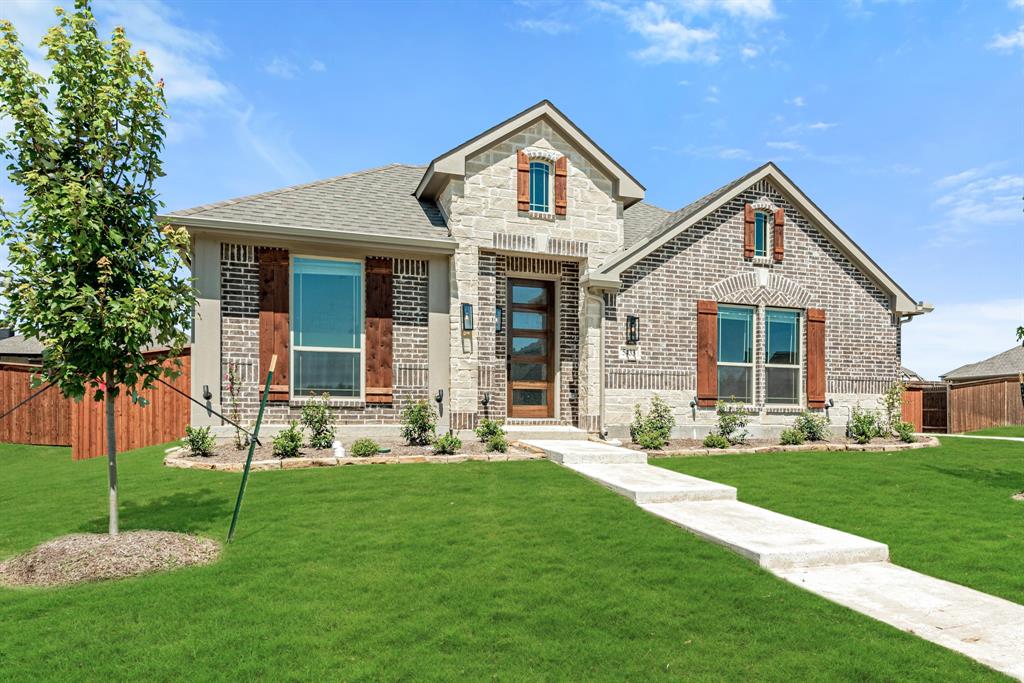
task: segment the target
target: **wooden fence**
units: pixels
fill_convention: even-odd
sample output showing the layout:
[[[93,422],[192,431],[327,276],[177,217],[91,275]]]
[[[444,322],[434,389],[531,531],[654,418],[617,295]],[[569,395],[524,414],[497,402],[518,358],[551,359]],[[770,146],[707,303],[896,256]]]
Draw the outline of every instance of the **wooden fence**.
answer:
[[[902,413],[903,420],[914,424],[916,431],[928,433],[947,433],[947,388],[945,383],[939,382],[915,382],[907,385],[903,398]]]
[[[949,385],[949,433],[967,432],[1001,425],[1024,425],[1024,403],[1022,399],[1019,380],[1016,376]]]
[[[56,387],[47,390],[0,421],[0,442],[42,445],[71,446],[73,460],[79,460],[106,455],[105,416],[104,401],[94,401],[90,395],[79,401],[65,398]],[[117,397],[115,415],[119,452],[172,441],[182,437],[190,416],[190,407],[187,399],[158,382],[153,388],[140,394],[150,402],[145,407],[134,403],[126,391]],[[29,365],[0,363],[0,413],[6,412],[40,388],[33,389],[30,384],[32,375],[39,367]],[[188,394],[190,387],[190,351],[186,348],[180,359],[180,376],[167,382]]]
[[[57,388],[51,387],[0,421],[0,442],[61,446],[69,446],[72,442],[71,402],[64,398]],[[37,366],[0,362],[0,414],[7,412],[43,387],[32,388],[31,383],[32,375],[39,370]]]

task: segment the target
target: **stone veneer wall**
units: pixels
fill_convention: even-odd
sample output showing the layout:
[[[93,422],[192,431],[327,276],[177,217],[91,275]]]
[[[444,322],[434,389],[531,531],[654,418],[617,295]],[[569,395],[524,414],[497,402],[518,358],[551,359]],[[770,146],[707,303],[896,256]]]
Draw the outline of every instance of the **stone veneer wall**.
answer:
[[[695,425],[708,425],[714,421],[714,410],[698,409],[696,420],[689,404],[696,394],[696,300],[703,299],[756,306],[754,359],[764,356],[764,307],[796,308],[818,307],[826,310],[826,397],[837,401],[831,415],[834,423],[844,423],[851,406],[875,407],[879,395],[897,378],[900,361],[900,326],[890,310],[890,299],[767,181],[763,179],[623,273],[621,292],[605,298],[606,423],[620,434],[631,419],[632,406],[657,394],[671,403],[682,432]],[[785,209],[785,259],[779,264],[771,260],[772,247],[768,245],[769,258],[743,259],[743,204],[760,200]],[[763,371],[755,372],[755,424],[772,426],[792,422],[794,409],[764,407]],[[630,361],[619,356],[625,346],[625,318],[631,313],[641,318],[640,360]],[[800,381],[801,393],[805,392],[806,350],[801,340],[804,372]]]
[[[394,279],[393,357],[394,371],[394,401],[390,404],[367,404],[357,399],[331,399],[331,405],[339,424],[382,425],[398,423],[401,410],[411,402],[428,398],[428,292],[427,261],[414,259],[393,259]],[[259,376],[259,270],[255,246],[221,243],[221,273],[222,397],[226,415],[230,409],[230,398],[225,377],[231,364],[237,368],[241,382],[240,405],[243,423],[254,423],[259,404],[259,391],[262,380]],[[264,419],[267,425],[281,425],[300,418],[302,397],[293,397],[289,403],[279,402],[268,403]]]

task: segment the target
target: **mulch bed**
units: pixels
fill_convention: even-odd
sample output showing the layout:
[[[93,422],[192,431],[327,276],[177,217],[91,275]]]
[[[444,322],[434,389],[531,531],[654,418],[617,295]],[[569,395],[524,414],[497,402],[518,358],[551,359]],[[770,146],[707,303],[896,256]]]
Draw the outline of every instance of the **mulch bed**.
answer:
[[[165,531],[127,531],[114,536],[104,534],[71,534],[42,543],[29,551],[0,563],[0,585],[15,587],[35,587],[64,586],[80,583],[116,579],[191,566],[211,563],[219,557],[221,545],[212,539]]]
[[[186,449],[179,453],[177,457],[190,461],[220,464],[245,463],[249,448],[236,449],[233,442],[217,443],[211,456],[193,456]],[[382,448],[391,449],[380,456],[433,456],[432,446],[409,446],[404,441],[395,439],[375,439]],[[477,439],[463,439],[462,448],[457,452],[461,455],[487,455],[485,444]],[[268,437],[255,449],[253,461],[272,460],[282,460],[273,455],[272,438]],[[303,447],[300,451],[300,458],[315,459],[330,458],[334,457],[333,449],[318,449]],[[351,449],[355,440],[341,440],[348,458],[352,456]],[[510,444],[508,453],[523,453]]]
[[[703,449],[703,441],[696,439],[671,439],[662,451],[682,450]],[[729,448],[760,448],[776,446],[780,445],[778,439],[749,439],[744,443]],[[802,445],[824,449],[831,445],[857,445],[855,440],[846,438],[817,442],[806,442]],[[869,445],[883,446],[888,445],[905,445],[902,441],[895,438],[876,438],[871,441]],[[637,450],[645,450],[635,442],[623,443],[625,447]]]

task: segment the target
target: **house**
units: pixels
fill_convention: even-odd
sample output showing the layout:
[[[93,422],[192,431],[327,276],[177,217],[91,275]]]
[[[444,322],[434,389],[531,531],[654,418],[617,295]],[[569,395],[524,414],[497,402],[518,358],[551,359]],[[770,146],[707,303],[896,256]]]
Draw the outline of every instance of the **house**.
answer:
[[[625,434],[635,406],[658,394],[673,406],[681,435],[701,435],[713,424],[718,399],[742,402],[753,412],[752,431],[775,432],[803,409],[845,411],[857,403],[869,405],[899,376],[901,325],[931,308],[913,299],[775,165],[769,162],[674,212],[644,202],[645,186],[546,99],[440,155],[424,167],[396,164],[170,213],[162,218],[192,232],[192,265],[198,291],[192,362],[193,395],[208,389],[220,410],[234,404],[245,421],[254,419],[270,357],[279,356],[265,419],[272,427],[296,418],[311,394],[329,393],[340,424],[364,433],[394,430],[403,407],[423,398],[437,403],[443,429],[469,430],[484,416],[525,425],[561,425],[565,432]],[[217,424],[216,419],[197,406],[191,419],[198,424]],[[231,397],[225,378],[230,369],[239,378]]]
[[[0,362],[10,363],[40,365],[42,360],[43,346],[36,339],[14,334],[10,329],[0,330]]]
[[[1020,374],[1024,372],[1024,346],[1016,345],[1008,350],[981,361],[961,366],[942,375],[941,380],[955,384],[985,380],[1004,379],[1017,380]]]

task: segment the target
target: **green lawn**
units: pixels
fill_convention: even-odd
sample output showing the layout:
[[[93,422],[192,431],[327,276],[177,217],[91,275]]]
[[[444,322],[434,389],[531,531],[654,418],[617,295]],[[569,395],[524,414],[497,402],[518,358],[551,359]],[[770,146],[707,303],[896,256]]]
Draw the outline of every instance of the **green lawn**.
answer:
[[[761,571],[754,564],[641,511],[628,501],[550,462],[377,466],[254,473],[235,542],[218,564],[124,581],[64,589],[0,591],[0,671],[4,680],[79,679],[140,680],[284,679],[585,680],[996,680],[999,676],[970,660],[814,596]],[[850,481],[837,474],[862,456],[808,456],[803,460],[772,456],[677,461],[669,464],[735,482],[748,477],[765,485],[741,488],[746,499],[765,495],[763,489],[793,487],[787,480],[820,472],[820,494],[801,492],[808,510],[825,516],[839,500],[849,510],[870,501],[847,527],[856,532],[866,517],[909,518],[915,525],[944,506],[930,499],[921,510],[914,495],[880,499],[864,488],[893,489],[891,469],[912,458],[920,463],[920,481],[957,482],[974,493],[948,501],[943,521],[962,513],[968,524],[933,530],[934,560],[976,552],[994,587],[1012,588],[1010,552],[1002,558],[1008,574],[995,571],[992,550],[1011,548],[1019,562],[1021,525],[1002,501],[1019,469],[997,446],[966,444],[956,455],[925,451],[910,455],[864,456],[861,477]],[[72,464],[67,449],[3,446],[0,450],[0,556],[11,555],[59,534],[105,529],[105,462],[99,459]],[[182,530],[223,538],[240,475],[163,468],[160,448],[151,448],[121,457],[122,522],[125,527]],[[898,538],[890,537],[897,560],[907,561]],[[988,511],[988,523],[979,529],[980,509]],[[772,462],[781,466],[770,485]]]
[[[997,436],[1024,437],[1024,425],[1006,425],[969,432],[972,435]]]
[[[741,500],[889,544],[892,562],[1024,604],[1024,571],[1020,570],[1024,549],[1024,502],[1013,501],[1010,495],[1024,489],[1024,443],[948,438],[941,447],[896,453],[807,452],[664,459],[651,462],[674,470],[736,486]]]

